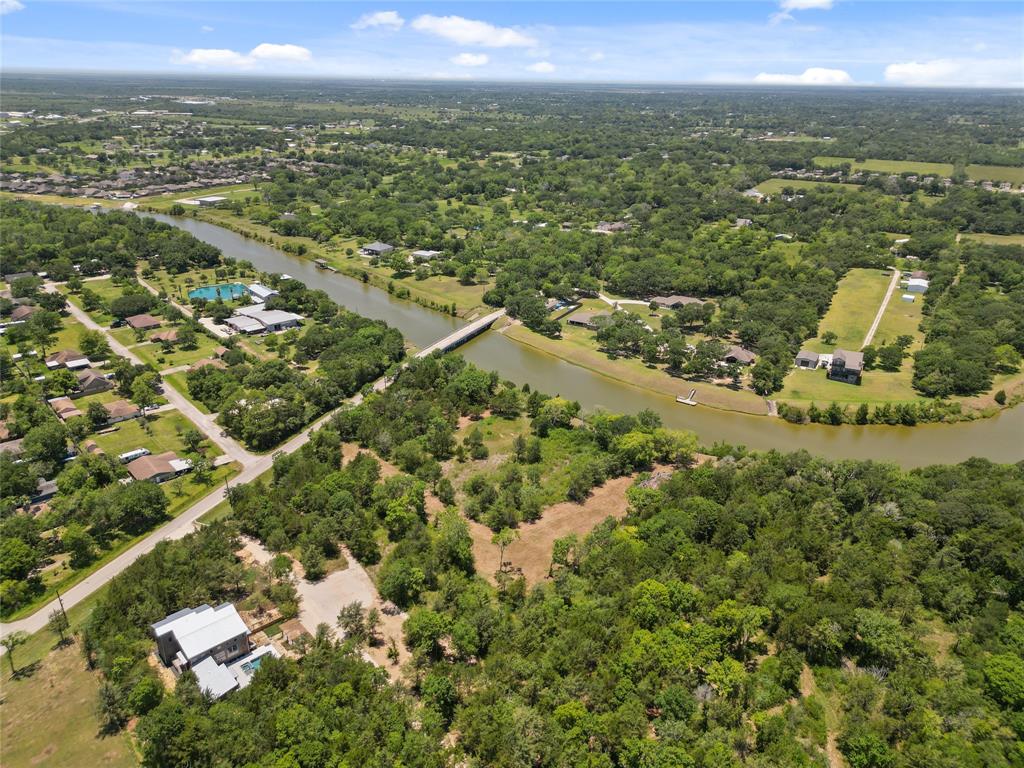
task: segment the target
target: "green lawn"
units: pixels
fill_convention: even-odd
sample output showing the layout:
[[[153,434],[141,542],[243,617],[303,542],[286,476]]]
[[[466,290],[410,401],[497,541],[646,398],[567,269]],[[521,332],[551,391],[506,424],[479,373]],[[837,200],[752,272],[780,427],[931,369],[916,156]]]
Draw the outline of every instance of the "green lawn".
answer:
[[[132,352],[138,356],[144,363],[150,363],[159,370],[185,365],[189,365],[201,359],[212,357],[214,348],[219,346],[220,342],[205,335],[197,333],[197,348],[190,350],[184,350],[177,346],[172,346],[170,352],[165,352],[162,343],[145,343],[132,348]]]
[[[831,352],[834,347],[856,351],[860,350],[865,336],[885,294],[890,280],[890,273],[874,269],[851,269],[840,282],[831,304],[819,327],[818,338],[808,340],[803,344],[804,348],[818,352]],[[820,338],[827,330],[836,333],[838,337],[835,345],[828,346]]]
[[[816,164],[826,166],[850,163],[853,170],[895,174],[910,173],[948,177],[954,173],[954,164],[903,160],[899,161],[874,159],[868,159],[863,162],[857,162],[852,158],[829,156],[818,156],[814,158]],[[1024,184],[1024,167],[971,164],[966,167],[966,172],[969,178],[976,181],[988,180],[995,182],[1008,181],[1016,185]]]
[[[3,747],[3,765],[9,768],[25,768],[42,765],[58,768],[78,768],[82,766],[113,768],[127,768],[138,765],[128,732],[106,737],[99,735],[100,724],[96,714],[96,703],[100,680],[98,673],[87,671],[78,643],[74,643],[48,653],[31,674],[8,680],[9,668],[4,661],[3,714],[0,723]],[[53,646],[54,637],[45,629],[32,640],[45,649]],[[17,664],[22,665],[38,660],[31,657],[26,646],[16,650]]]
[[[177,372],[179,373],[168,374],[162,376],[163,381],[173,387],[180,393],[190,400],[202,413],[207,414],[211,412],[206,406],[199,401],[192,399],[189,393],[185,372]]]
[[[876,370],[864,372],[861,385],[854,385],[828,379],[824,369],[808,370],[793,368],[785,379],[784,388],[775,397],[776,401],[789,402],[803,406],[813,402],[823,407],[834,401],[841,405],[848,404],[919,401],[923,399],[912,389],[912,359],[906,358],[899,373]]]
[[[1024,167],[971,164],[966,167],[966,172],[971,179],[980,180],[987,180],[995,182],[1009,181],[1016,186],[1024,184]]]
[[[919,347],[924,338],[920,328],[922,318],[923,296],[917,294],[914,303],[905,302],[900,298],[903,292],[897,287],[876,330],[873,343],[876,347],[895,340],[899,335],[908,335],[913,337],[915,342],[910,349],[912,351]]]
[[[948,163],[937,163],[913,161],[901,161],[870,159],[863,162],[856,162],[854,158],[830,156],[816,156],[813,161],[820,166],[836,166],[848,162],[853,170],[894,174],[909,173],[947,177],[951,176],[954,170],[953,165]]]
[[[183,415],[175,411],[150,414],[147,418],[147,429],[143,429],[136,418],[113,425],[114,431],[107,434],[97,434],[90,436],[107,454],[114,457],[137,448],[147,448],[154,454],[169,451],[176,451],[182,456],[186,451],[181,435],[194,425]],[[213,441],[204,441],[205,455],[211,459],[222,454],[222,450]]]
[[[1013,245],[1024,246],[1024,234],[1003,235],[984,233],[964,233],[962,237],[966,239],[974,240],[995,245]]]

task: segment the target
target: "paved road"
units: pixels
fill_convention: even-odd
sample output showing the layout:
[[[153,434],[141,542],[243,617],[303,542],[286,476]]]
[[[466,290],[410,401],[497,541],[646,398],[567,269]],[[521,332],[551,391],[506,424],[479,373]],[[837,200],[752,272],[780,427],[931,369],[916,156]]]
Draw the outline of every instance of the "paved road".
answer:
[[[159,542],[181,538],[193,531],[195,522],[223,500],[226,489],[217,487],[182,514],[167,523],[65,592],[62,596],[65,609],[71,608],[118,575],[139,557],[153,550]],[[250,482],[272,467],[274,455],[279,452],[288,454],[297,450],[309,440],[311,433],[332,416],[332,411],[281,446],[275,454],[251,455],[242,472],[232,481],[239,484]],[[15,631],[36,632],[46,625],[50,612],[59,606],[55,599],[26,618],[0,625],[0,638]],[[361,402],[361,395],[349,401],[354,403]]]
[[[887,291],[882,301],[874,319],[866,335],[861,347],[862,348],[870,345],[893,293],[897,286],[901,277],[901,271],[894,267],[890,267],[893,272]]]
[[[222,435],[223,428],[215,422],[216,415],[202,413],[195,405],[168,383],[164,388],[163,395],[170,403],[188,418],[231,458],[244,464],[256,457],[234,439],[226,435]],[[100,326],[87,313],[69,302],[68,309],[74,318],[86,328],[103,332],[113,352],[137,364],[142,362],[128,347],[121,343],[109,333],[109,329]],[[48,284],[47,290],[55,291],[56,287]]]
[[[65,609],[73,607],[118,575],[139,557],[151,551],[162,541],[182,538],[193,530],[197,520],[223,500],[226,489],[218,487],[179,516],[170,521],[66,591],[62,596]],[[220,436],[220,428],[210,415],[203,414],[190,402],[171,387],[167,385],[164,396],[194,422],[230,456],[242,464],[243,470],[233,481],[239,484],[250,482],[272,467],[274,455],[281,453],[289,454],[297,450],[309,440],[312,433],[331,418],[342,407],[361,404],[363,398],[361,394],[356,395],[334,410],[325,415],[281,446],[272,454],[257,455],[248,451],[231,438]],[[17,631],[33,633],[45,627],[50,612],[59,606],[55,599],[26,618],[0,625],[0,638]],[[86,327],[104,333],[113,351],[135,362],[141,362],[130,350],[110,335],[108,330],[98,325],[83,311],[69,303],[69,312]],[[504,314],[503,310],[474,322],[471,327],[483,323],[489,325]],[[383,391],[392,381],[383,377],[372,384],[373,391]],[[452,337],[447,337],[432,348],[448,341]],[[57,288],[49,283],[47,290],[53,291]]]

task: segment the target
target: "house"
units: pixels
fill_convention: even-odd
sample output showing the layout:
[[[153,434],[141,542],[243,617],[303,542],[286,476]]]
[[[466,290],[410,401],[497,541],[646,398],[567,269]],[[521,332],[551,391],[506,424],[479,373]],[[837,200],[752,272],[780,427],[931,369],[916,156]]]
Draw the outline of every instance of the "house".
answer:
[[[23,304],[14,308],[10,315],[9,322],[15,323],[24,322],[32,315],[41,310],[40,306]]]
[[[66,368],[72,370],[83,368],[87,368],[90,364],[89,358],[75,350],[64,350],[53,353],[45,358],[46,367],[51,370],[62,368]]]
[[[138,417],[141,413],[140,409],[135,405],[125,400],[121,399],[108,403],[104,403],[103,406],[108,415],[107,423],[108,425],[124,421]]]
[[[912,279],[917,279],[928,280],[930,274],[926,271],[920,270],[915,270],[909,273],[909,277]]]
[[[228,199],[224,196],[210,195],[212,196],[207,196],[195,198],[195,203],[202,207],[211,207],[216,206]]]
[[[257,320],[247,316],[239,315],[235,315],[224,320],[225,324],[240,333],[252,334],[255,333],[262,333],[264,329],[263,325]]]
[[[180,459],[172,450],[160,454],[143,456],[128,463],[126,467],[132,478],[138,481],[148,481],[160,483],[178,476],[191,470],[192,464],[190,460]]]
[[[737,218],[734,223],[734,228],[742,228],[751,226],[753,223],[751,219],[745,218]]]
[[[910,278],[905,286],[907,293],[924,293],[928,290],[929,284],[929,280],[918,278]]]
[[[742,192],[742,196],[753,199],[760,202],[765,198],[765,194],[761,192],[755,188],[751,188]]]
[[[819,366],[820,357],[819,353],[801,349],[798,353],[795,359],[795,365],[800,368],[811,369],[815,369]]]
[[[192,670],[197,678],[198,687],[215,700],[220,698],[232,691],[247,687],[256,671],[260,668],[261,660],[267,656],[280,657],[277,651],[272,645],[263,645],[227,665],[219,663],[211,657],[207,657],[193,666]]]
[[[394,246],[377,241],[365,245],[360,249],[362,254],[366,256],[377,257],[389,254],[395,250]]]
[[[83,412],[79,409],[70,398],[64,397],[52,399],[49,403],[50,406],[55,413],[62,421],[66,421],[71,418],[82,416]]]
[[[22,452],[22,445],[23,439],[20,438],[0,443],[0,454],[7,453],[13,456],[19,456]]]
[[[668,296],[655,296],[649,300],[661,307],[672,309],[690,304],[703,304],[704,302],[698,298],[679,295],[672,295]]]
[[[178,333],[177,329],[169,329],[155,333],[150,336],[150,341],[161,343],[175,344],[178,339]]]
[[[600,221],[593,231],[605,234],[609,234],[621,232],[626,232],[630,230],[630,223],[623,221],[616,221],[612,222],[606,221]]]
[[[440,251],[424,249],[413,251],[411,255],[414,262],[423,262],[430,261],[441,255]]]
[[[157,643],[157,653],[163,663],[179,672],[191,668],[208,658],[222,665],[250,652],[249,630],[232,604],[224,603],[214,608],[206,604],[193,608],[185,608],[150,626]]]
[[[832,357],[832,361],[828,371],[828,378],[853,384],[859,384],[863,370],[863,354],[859,352],[836,349]]]
[[[147,330],[159,327],[162,323],[160,319],[146,313],[132,316],[126,318],[126,322],[132,329],[139,330]]]
[[[756,356],[753,352],[737,345],[731,345],[726,351],[723,360],[728,363],[737,363],[745,365],[750,365],[755,362]]]
[[[91,368],[87,368],[77,373],[78,386],[77,390],[72,394],[72,398],[76,398],[107,391],[113,388],[114,384],[109,380],[100,372]]]
[[[260,283],[254,283],[247,286],[247,289],[254,300],[260,302],[264,302],[268,299],[273,296],[279,295],[279,292]]]
[[[208,367],[213,367],[222,370],[226,369],[228,366],[224,361],[218,358],[206,358],[198,361],[192,364],[187,370],[191,372]]]
[[[263,311],[249,315],[249,317],[258,321],[264,328],[268,332],[274,332],[293,327],[298,327],[304,318],[300,315],[290,312],[282,310],[263,310]]]
[[[598,326],[597,321],[603,319],[611,317],[609,313],[591,312],[576,312],[569,316],[567,322],[572,325],[585,328],[592,330],[596,330]]]
[[[33,277],[35,273],[27,271],[7,274],[3,276],[3,280],[9,285],[16,281],[21,279]]]

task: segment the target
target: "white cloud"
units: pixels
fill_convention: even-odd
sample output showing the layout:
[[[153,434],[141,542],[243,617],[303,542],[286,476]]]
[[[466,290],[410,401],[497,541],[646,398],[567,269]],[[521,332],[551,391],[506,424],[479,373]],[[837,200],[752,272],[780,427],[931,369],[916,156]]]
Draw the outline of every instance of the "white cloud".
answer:
[[[910,86],[957,86],[980,87],[1020,87],[1024,82],[1024,57],[1015,57],[987,59],[944,58],[921,61],[894,63],[887,66],[884,73],[885,82],[892,84]]]
[[[25,8],[24,4],[16,0],[0,0],[0,15],[7,15],[7,14],[22,10]]]
[[[198,65],[204,67],[210,66],[215,67],[242,68],[253,65],[253,60],[238,52],[228,49],[208,49],[200,48],[191,50],[185,53],[178,52],[174,59],[182,63]]]
[[[464,53],[451,57],[450,62],[458,66],[469,67],[477,67],[486,65],[490,60],[487,54]]]
[[[190,64],[202,67],[245,69],[264,61],[285,62],[309,62],[313,58],[309,49],[293,44],[262,43],[256,46],[247,54],[229,49],[201,48],[192,49],[187,52],[175,51],[172,55],[172,62]]]
[[[799,75],[785,74],[759,73],[754,79],[754,83],[774,85],[811,85],[820,86],[853,84],[853,79],[846,71],[839,69],[831,69],[812,66]]]
[[[350,26],[353,29],[359,30],[377,27],[383,27],[398,30],[404,25],[405,21],[396,11],[380,11],[372,13],[365,14]]]
[[[544,74],[548,74],[553,72],[557,69],[554,65],[546,61],[541,61],[527,66],[526,69],[532,72]]]
[[[412,23],[412,27],[418,31],[434,35],[462,45],[470,45],[499,48],[508,47],[532,47],[538,44],[536,40],[513,28],[495,26],[486,22],[468,19],[458,16],[448,16],[440,17],[427,14],[416,18]]]
[[[208,25],[204,25],[199,29],[203,33],[210,33],[214,31],[213,27]]]
[[[793,20],[792,11],[815,10],[828,10],[832,8],[833,4],[833,0],[779,0],[780,11],[770,16],[770,23],[774,25],[784,21],[789,21]]]
[[[249,56],[254,59],[263,60],[288,61],[299,62],[311,60],[312,56],[310,50],[304,47],[292,44],[282,44],[262,43],[251,50]]]
[[[832,8],[833,4],[833,0],[780,0],[780,8],[785,12],[816,9],[821,10],[828,10]]]
[[[589,61],[596,62],[601,61],[605,59],[605,55],[603,51],[595,51],[590,53],[588,57]]]

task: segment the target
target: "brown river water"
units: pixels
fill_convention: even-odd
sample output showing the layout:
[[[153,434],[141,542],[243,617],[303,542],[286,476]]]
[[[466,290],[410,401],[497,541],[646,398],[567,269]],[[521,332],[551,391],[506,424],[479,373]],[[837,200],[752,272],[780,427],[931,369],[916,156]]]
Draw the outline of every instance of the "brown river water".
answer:
[[[1024,460],[1024,406],[1018,406],[992,418],[952,424],[926,424],[913,427],[793,425],[780,419],[677,404],[672,397],[630,386],[523,345],[498,333],[486,332],[458,349],[461,354],[481,368],[498,371],[503,378],[578,401],[586,409],[604,408],[609,411],[631,413],[647,408],[659,413],[666,426],[695,431],[706,446],[720,441],[757,450],[805,451],[831,458],[875,459],[910,467],[939,463],[956,463],[975,456],[1008,463]],[[178,227],[219,248],[229,257],[251,261],[261,271],[285,273],[329,294],[335,301],[364,316],[382,320],[399,329],[410,342],[421,348],[446,335],[465,322],[402,300],[347,276],[317,269],[311,261],[289,255],[271,246],[248,239],[225,228],[186,217],[144,214]]]

